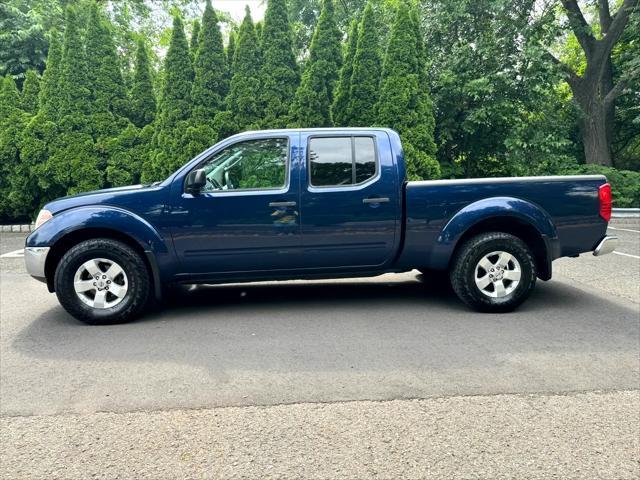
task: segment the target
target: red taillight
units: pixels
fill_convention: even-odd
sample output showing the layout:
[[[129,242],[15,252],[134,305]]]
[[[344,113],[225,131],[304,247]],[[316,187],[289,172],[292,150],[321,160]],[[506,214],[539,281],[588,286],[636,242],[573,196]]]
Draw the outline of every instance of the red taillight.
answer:
[[[610,220],[612,211],[612,196],[611,187],[609,183],[605,183],[599,187],[599,199],[600,207],[599,211],[600,215],[604,220],[608,222]]]

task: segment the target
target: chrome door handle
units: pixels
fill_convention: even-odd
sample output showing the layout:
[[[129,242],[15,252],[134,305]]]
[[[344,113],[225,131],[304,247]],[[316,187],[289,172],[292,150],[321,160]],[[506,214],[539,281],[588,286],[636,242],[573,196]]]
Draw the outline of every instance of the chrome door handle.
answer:
[[[270,202],[269,205],[271,207],[294,207],[298,204],[294,201],[283,201],[281,202]]]
[[[373,204],[386,203],[390,202],[390,201],[389,197],[377,197],[375,198],[365,198],[361,201],[365,204]]]

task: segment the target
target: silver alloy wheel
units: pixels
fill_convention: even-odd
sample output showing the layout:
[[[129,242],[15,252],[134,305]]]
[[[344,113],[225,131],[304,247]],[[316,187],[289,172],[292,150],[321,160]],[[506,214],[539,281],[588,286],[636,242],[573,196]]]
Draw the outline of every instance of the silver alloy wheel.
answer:
[[[484,256],[477,264],[475,270],[475,281],[476,285],[483,294],[489,297],[496,298],[502,298],[512,293],[517,287],[520,282],[521,274],[521,268],[517,259],[512,255],[507,252],[501,251],[494,251]]]
[[[114,261],[109,259],[101,258],[96,258],[84,262],[77,270],[74,277],[74,288],[77,295],[81,301],[92,308],[101,309],[111,308],[119,304],[125,297],[128,290],[128,280],[123,268]]]

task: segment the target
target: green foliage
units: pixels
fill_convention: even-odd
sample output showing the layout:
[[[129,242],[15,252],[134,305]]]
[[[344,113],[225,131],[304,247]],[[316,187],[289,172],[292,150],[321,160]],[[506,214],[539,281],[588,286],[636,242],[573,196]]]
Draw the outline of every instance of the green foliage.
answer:
[[[597,165],[588,165],[587,164],[560,169],[557,173],[563,175],[582,175],[586,174],[590,175],[597,174],[605,175],[612,188],[613,204],[613,208],[640,208],[640,172],[619,169]]]
[[[130,101],[129,118],[137,127],[141,128],[153,122],[156,110],[156,103],[151,76],[150,66],[145,42],[141,39],[138,40],[133,85],[131,90]]]
[[[195,77],[191,94],[193,105],[193,118],[198,123],[210,123],[223,104],[228,89],[227,74],[227,68],[222,36],[216,15],[208,0],[205,9],[202,21],[202,27],[199,39],[198,48],[194,63]]]
[[[350,87],[348,110],[348,115],[344,122],[352,126],[372,126],[376,123],[375,106],[378,98],[381,67],[377,28],[371,2],[365,8],[362,20],[360,25],[356,51],[354,58],[353,71]]]
[[[299,81],[299,74],[292,47],[291,28],[288,18],[286,0],[270,0],[266,9],[261,44],[263,59],[260,81],[261,100],[263,111],[263,116],[259,124],[264,128],[278,128],[286,126],[288,122],[287,117],[291,102],[294,97]]]
[[[190,40],[189,49],[190,56],[192,63],[194,62],[197,54],[199,41],[199,35],[201,28],[200,20],[196,19],[193,22],[191,36]]]
[[[112,186],[128,185],[139,183],[141,179],[142,166],[148,154],[148,145],[151,141],[153,136],[153,128],[150,124],[140,129],[130,123],[117,137],[113,137],[108,140],[105,146],[105,153],[107,158],[106,179],[108,184]]]
[[[357,47],[358,31],[358,22],[354,19],[351,24],[347,40],[347,45],[343,65],[340,71],[340,74],[334,97],[334,102],[332,106],[332,112],[333,120],[335,125],[344,127],[349,126],[348,106],[349,100],[352,72],[353,74],[353,63]]]
[[[124,116],[127,111],[127,104],[126,93],[118,57],[112,35],[107,23],[95,2],[91,7],[88,27],[86,37],[86,62],[87,70],[86,75],[91,91],[92,112],[110,112],[114,114]]]
[[[52,120],[59,118],[61,109],[60,104],[62,101],[61,83],[62,75],[62,47],[59,36],[56,31],[52,31],[50,35],[50,44],[46,67],[43,74],[39,99],[40,111],[47,119]]]
[[[227,71],[229,82],[233,75],[233,64],[236,45],[236,39],[237,35],[235,31],[230,31],[229,36],[228,45],[225,51],[225,54],[227,62]]]
[[[259,120],[261,111],[259,101],[261,86],[259,78],[261,60],[259,54],[254,26],[251,17],[249,8],[247,7],[245,16],[239,30],[233,65],[234,74],[231,82],[229,94],[226,101],[229,114],[222,114],[216,118],[216,123],[224,130],[228,132],[235,132],[247,129],[256,128]]]
[[[438,178],[440,174],[440,166],[435,158],[436,148],[433,136],[435,125],[433,114],[433,106],[430,96],[424,68],[422,40],[417,21],[406,2],[401,2],[398,7],[397,16],[391,31],[390,39],[385,58],[381,82],[380,99],[377,108],[377,123],[394,129],[400,134],[403,144],[407,166],[407,178],[412,179]]]
[[[63,119],[65,115],[77,116],[91,113],[94,107],[92,103],[91,86],[88,74],[88,65],[85,48],[81,36],[78,15],[73,7],[69,6],[66,10],[65,19],[65,27],[62,54],[61,76],[59,89],[61,98],[59,116]]]
[[[154,151],[146,165],[142,177],[143,181],[152,181],[164,178],[185,162],[187,157],[182,149],[182,141],[188,127],[187,123],[191,115],[191,92],[193,80],[193,71],[189,55],[188,43],[184,31],[182,20],[177,15],[173,21],[173,27],[170,45],[165,59],[164,70],[164,79],[161,97],[159,102],[153,141]]]
[[[300,127],[327,127],[333,125],[331,114],[334,87],[337,80],[342,61],[341,40],[341,34],[335,22],[333,0],[324,0],[317,28],[314,33],[310,48],[310,57],[292,106],[291,115],[293,124]]]
[[[20,85],[27,71],[32,70],[39,72],[44,70],[48,47],[44,29],[37,15],[27,2],[13,3],[3,1],[0,5],[0,76],[9,75],[20,80]]]
[[[38,100],[40,89],[40,78],[35,70],[28,70],[26,73],[21,96],[21,107],[24,111],[33,115],[37,113],[39,100]]]

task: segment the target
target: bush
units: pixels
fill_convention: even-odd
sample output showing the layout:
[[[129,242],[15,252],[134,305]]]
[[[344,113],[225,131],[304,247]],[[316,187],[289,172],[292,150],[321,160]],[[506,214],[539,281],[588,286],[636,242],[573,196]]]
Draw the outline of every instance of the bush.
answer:
[[[577,174],[575,175],[588,174],[600,174],[605,175],[612,188],[613,200],[613,208],[636,208],[640,207],[640,172],[625,170],[619,170],[611,167],[607,167],[596,165],[579,165],[563,171],[562,174],[568,175]]]

